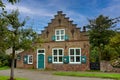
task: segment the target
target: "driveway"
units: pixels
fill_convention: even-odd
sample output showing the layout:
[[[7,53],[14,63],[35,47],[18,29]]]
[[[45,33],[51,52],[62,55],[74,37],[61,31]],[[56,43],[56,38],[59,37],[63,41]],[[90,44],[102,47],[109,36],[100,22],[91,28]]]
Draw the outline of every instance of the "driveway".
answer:
[[[60,76],[52,75],[53,71],[47,71],[33,70],[17,69],[15,69],[15,77],[28,78],[30,80],[111,80],[113,79],[108,79],[94,78],[78,77],[63,76]],[[10,72],[10,70],[1,70],[0,73],[0,75],[5,75],[9,76]]]

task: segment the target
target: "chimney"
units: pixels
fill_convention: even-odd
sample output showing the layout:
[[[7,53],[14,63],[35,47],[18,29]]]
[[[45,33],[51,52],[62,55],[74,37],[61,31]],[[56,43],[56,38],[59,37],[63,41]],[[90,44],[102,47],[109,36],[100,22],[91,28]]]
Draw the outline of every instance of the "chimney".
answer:
[[[87,27],[83,26],[83,32],[86,32],[86,28]]]

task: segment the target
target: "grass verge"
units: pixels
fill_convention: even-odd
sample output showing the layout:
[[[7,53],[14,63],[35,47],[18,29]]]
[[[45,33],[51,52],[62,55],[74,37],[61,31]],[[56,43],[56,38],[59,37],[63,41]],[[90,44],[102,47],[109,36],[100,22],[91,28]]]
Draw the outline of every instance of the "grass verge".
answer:
[[[11,68],[7,66],[2,66],[4,67],[0,67],[0,70],[4,70],[9,69]]]
[[[9,76],[0,76],[0,80],[8,80],[9,78]],[[23,78],[15,78],[15,80],[27,80],[29,79]]]
[[[120,74],[118,73],[110,73],[96,72],[55,72],[52,74],[56,75],[65,76],[69,76],[82,77],[89,77],[102,78],[108,78],[113,79],[120,80]]]

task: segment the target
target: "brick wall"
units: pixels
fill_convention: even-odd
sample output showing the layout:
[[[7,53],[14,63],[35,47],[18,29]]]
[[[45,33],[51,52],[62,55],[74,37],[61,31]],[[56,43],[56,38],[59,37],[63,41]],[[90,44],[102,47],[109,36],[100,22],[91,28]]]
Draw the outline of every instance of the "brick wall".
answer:
[[[72,20],[69,20],[69,17],[64,16],[67,14],[63,14],[62,11],[59,11],[53,20],[52,18],[50,23],[47,24],[49,25],[45,27],[45,30],[41,31],[41,36],[40,34],[41,39],[43,39],[45,43],[40,44],[38,43],[32,47],[39,45],[41,46],[37,48],[41,49],[39,48],[45,49],[45,62],[46,68],[50,69],[61,70],[89,70],[89,38],[87,34],[87,32],[83,31],[80,30],[80,27],[79,29],[75,23],[74,25]],[[69,56],[69,48],[81,48],[81,54],[82,56],[86,56],[87,57],[87,61],[86,64],[49,64],[47,60],[48,56],[51,56],[52,54],[52,49],[55,48],[63,48],[64,50],[64,56]],[[37,60],[37,50],[33,51],[34,50],[27,50],[29,51],[25,51],[19,54],[22,56],[22,59],[18,61],[17,62],[17,67],[22,68],[36,68]],[[65,41],[52,41],[52,36],[56,35],[55,34],[55,30],[58,29],[64,29],[65,31],[65,35],[68,35],[69,37],[69,39]],[[26,54],[32,54],[34,56],[33,61],[34,59],[33,64],[23,64],[23,56]]]

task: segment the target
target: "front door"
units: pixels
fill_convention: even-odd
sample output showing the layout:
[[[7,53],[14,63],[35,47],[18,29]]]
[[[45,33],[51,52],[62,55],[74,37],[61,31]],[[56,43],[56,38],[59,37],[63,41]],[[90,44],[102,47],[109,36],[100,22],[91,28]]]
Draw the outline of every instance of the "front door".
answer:
[[[37,51],[39,52],[38,55],[38,69],[44,69],[45,67],[45,56],[43,52],[44,51]]]

